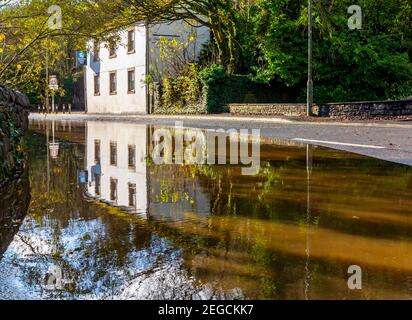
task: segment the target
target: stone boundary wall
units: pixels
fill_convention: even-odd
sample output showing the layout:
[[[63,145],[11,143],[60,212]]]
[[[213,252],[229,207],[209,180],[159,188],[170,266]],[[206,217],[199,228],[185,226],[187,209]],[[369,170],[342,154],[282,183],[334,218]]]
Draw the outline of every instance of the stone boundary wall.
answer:
[[[246,115],[254,115],[277,116],[302,116],[306,115],[306,104],[229,104],[229,109],[231,114]]]
[[[383,101],[361,102],[340,103],[336,103],[321,105],[318,108],[318,115],[322,117],[339,118],[347,119],[348,118],[366,119],[394,117],[405,117],[412,116],[412,100],[404,100],[402,101]]]
[[[412,117],[412,98],[411,100],[395,101],[383,101],[361,102],[337,103],[314,105],[312,111],[314,116],[331,118],[346,119],[360,119],[389,118],[393,117],[400,118]],[[240,115],[284,116],[306,116],[306,104],[286,104],[229,104],[230,113]]]
[[[25,167],[18,179],[14,179],[0,187],[0,195],[1,193],[0,202],[0,226],[1,224],[0,233],[0,258],[7,249],[16,234],[19,230],[22,223],[27,213],[30,201],[30,189],[29,182],[28,167]]]
[[[24,94],[11,90],[4,86],[0,85],[0,186],[4,184],[9,178],[13,178],[17,173],[23,169],[25,163],[24,144],[24,136],[28,128],[28,119],[30,103],[28,99]]]

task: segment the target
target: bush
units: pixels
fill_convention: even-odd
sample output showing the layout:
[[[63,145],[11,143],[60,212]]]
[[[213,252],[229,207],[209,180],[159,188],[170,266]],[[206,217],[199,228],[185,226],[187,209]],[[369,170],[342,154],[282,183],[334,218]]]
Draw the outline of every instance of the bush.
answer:
[[[161,93],[159,105],[155,107],[154,113],[182,114],[205,113],[201,99],[202,85],[199,79],[199,74],[198,67],[194,64],[188,64],[188,65],[181,75],[174,78],[169,77],[164,78],[161,84]]]
[[[274,81],[271,85],[257,82],[248,75],[227,74],[222,66],[212,65],[211,67],[203,69],[199,74],[203,87],[203,102],[208,113],[228,112],[228,104],[233,103],[262,103],[285,102],[294,102],[296,95],[295,88],[289,88]]]
[[[226,72],[223,66],[217,65],[213,65],[210,67],[202,70],[199,75],[201,81],[203,85],[203,102],[208,113],[216,113],[225,111],[225,107],[230,100],[230,94],[231,90],[228,88],[229,82],[230,83],[228,74]]]
[[[228,74],[222,65],[213,65],[200,71],[198,70],[198,66],[194,64],[190,64],[183,74],[174,78],[168,77],[163,79],[160,90],[160,101],[159,105],[155,107],[155,113],[174,114],[222,113],[228,111],[228,104],[233,103],[262,103],[285,102],[294,102],[296,95],[296,89],[292,89],[280,84],[267,84],[259,83],[246,75],[238,75]]]

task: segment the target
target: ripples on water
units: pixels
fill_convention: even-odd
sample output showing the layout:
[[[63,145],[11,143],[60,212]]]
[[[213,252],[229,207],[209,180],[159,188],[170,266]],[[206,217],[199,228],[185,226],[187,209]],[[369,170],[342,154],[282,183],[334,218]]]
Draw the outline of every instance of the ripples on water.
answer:
[[[237,165],[153,165],[147,161],[153,127],[135,124],[100,122],[73,122],[55,123],[54,137],[51,123],[33,121],[28,139],[29,155],[29,177],[4,188],[0,202],[1,229],[0,294],[1,299],[232,299],[357,299],[412,298],[412,171],[409,167],[333,150],[267,139],[261,146],[261,169],[257,176],[242,176]],[[350,265],[360,265],[363,271],[363,291],[350,291],[347,286],[347,270]],[[92,171],[97,159],[101,164],[101,172],[95,180]],[[83,184],[80,177],[83,170],[88,170],[89,183]],[[30,185],[31,200],[27,211],[28,197],[28,181]],[[52,143],[52,152],[47,152],[47,142]],[[130,149],[136,156],[133,162],[129,157]],[[110,153],[115,145],[116,155]]]

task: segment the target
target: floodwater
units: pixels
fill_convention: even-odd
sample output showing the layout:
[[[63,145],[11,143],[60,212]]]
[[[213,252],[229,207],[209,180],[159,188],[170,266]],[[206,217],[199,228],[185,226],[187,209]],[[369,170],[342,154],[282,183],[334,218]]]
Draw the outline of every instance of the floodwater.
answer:
[[[153,133],[159,128],[140,124],[101,122],[32,122],[28,139],[28,170],[18,181],[2,188],[0,196],[0,299],[407,299],[412,298],[412,168],[335,150],[272,139],[261,139],[260,169],[257,175],[241,175],[241,165],[157,164],[150,160]],[[361,267],[360,290],[348,289],[348,268],[354,265]]]

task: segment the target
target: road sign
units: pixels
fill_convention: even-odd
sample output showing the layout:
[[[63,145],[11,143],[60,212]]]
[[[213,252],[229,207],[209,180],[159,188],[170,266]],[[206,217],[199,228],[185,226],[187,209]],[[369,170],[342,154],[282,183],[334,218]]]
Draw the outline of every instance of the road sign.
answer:
[[[87,52],[85,51],[76,51],[76,65],[78,66],[87,65]]]
[[[59,150],[59,143],[50,143],[49,145],[50,155],[53,159],[57,159],[58,158]]]
[[[58,90],[59,86],[58,88],[58,83],[57,76],[55,75],[50,75],[49,78],[49,89],[54,90]]]

